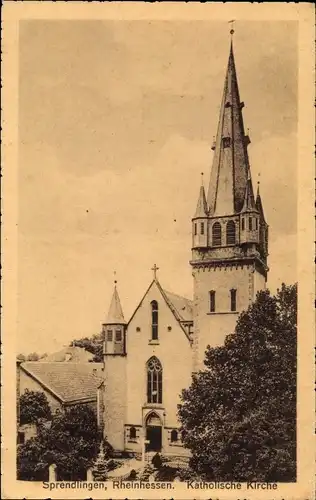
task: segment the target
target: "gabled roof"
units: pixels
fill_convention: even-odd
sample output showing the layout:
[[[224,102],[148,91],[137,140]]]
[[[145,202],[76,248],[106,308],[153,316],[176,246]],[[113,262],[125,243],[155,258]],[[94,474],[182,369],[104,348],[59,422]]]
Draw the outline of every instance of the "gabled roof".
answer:
[[[116,285],[115,284],[109,311],[106,320],[105,324],[126,324],[123,313],[122,308],[119,297]]]
[[[97,389],[100,385],[102,381],[102,363],[73,363],[51,362],[40,361],[42,362],[25,362],[20,365],[21,369],[32,378],[38,382],[42,387],[53,395],[63,403],[68,403],[96,401],[97,393]]]
[[[75,346],[69,346],[71,347],[66,347],[59,351],[55,353],[50,354],[39,360],[41,362],[62,362],[79,363],[83,363],[91,361],[93,359],[94,355],[85,349],[81,347]]]
[[[168,306],[182,329],[189,340],[191,340],[187,331],[183,323],[189,322],[193,322],[193,301],[189,299],[164,290],[157,279],[154,279],[150,284],[143,296],[140,302],[136,308],[130,319],[128,323],[129,324],[142,304],[149,291],[155,283],[165,301]]]

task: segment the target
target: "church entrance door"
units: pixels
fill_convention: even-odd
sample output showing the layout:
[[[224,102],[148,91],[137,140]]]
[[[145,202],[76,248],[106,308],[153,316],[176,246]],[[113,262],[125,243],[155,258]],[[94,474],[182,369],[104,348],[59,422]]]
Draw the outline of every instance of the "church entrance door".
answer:
[[[147,442],[146,451],[161,451],[162,447],[162,430],[161,421],[158,415],[153,412],[148,416],[146,423],[146,438]]]
[[[162,430],[161,426],[148,426],[147,429],[146,438],[149,442],[147,445],[147,451],[161,451],[162,443]]]

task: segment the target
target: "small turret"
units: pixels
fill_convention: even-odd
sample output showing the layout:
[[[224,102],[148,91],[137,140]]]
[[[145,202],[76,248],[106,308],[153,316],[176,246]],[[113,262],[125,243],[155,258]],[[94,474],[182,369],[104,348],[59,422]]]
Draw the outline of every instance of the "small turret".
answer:
[[[259,243],[259,214],[255,202],[253,191],[252,183],[249,170],[247,181],[244,198],[243,206],[240,215],[240,244],[249,243]]]
[[[115,284],[111,302],[108,314],[106,321],[102,326],[103,335],[104,343],[104,354],[120,354],[118,355],[126,354],[126,344],[125,340],[126,324],[123,313],[116,285],[117,282],[115,280]]]
[[[267,258],[268,254],[268,225],[266,222],[263,209],[263,206],[260,194],[260,182],[258,182],[256,201],[255,204],[256,204],[256,208],[259,213],[260,218],[259,235],[259,242],[260,252],[264,258],[265,259]]]
[[[205,191],[203,183],[203,173],[202,175],[202,183],[200,189],[198,201],[196,209],[195,214],[192,220],[192,247],[195,248],[207,247],[208,243],[208,209],[206,199]]]

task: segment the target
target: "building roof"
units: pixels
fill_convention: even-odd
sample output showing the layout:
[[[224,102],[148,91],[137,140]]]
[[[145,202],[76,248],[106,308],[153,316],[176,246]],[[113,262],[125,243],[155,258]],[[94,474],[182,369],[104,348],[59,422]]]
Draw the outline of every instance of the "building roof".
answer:
[[[31,377],[37,381],[41,386],[52,394],[63,403],[69,403],[95,401],[97,396],[97,389],[102,381],[102,363],[72,363],[50,362],[40,361],[42,362],[25,362],[20,365],[21,369]]]
[[[105,324],[126,324],[126,322],[124,318],[123,312],[118,293],[116,285],[115,284],[109,311],[106,320]]]
[[[206,201],[205,190],[203,185],[201,185],[199,195],[198,201],[195,213],[195,218],[203,217],[207,217],[208,211],[207,203]]]
[[[71,347],[66,347],[59,351],[55,353],[50,354],[39,360],[41,362],[61,362],[82,363],[88,362],[93,359],[94,355],[85,349],[81,347],[75,346],[69,346]]]
[[[173,311],[177,317],[178,321],[193,321],[193,301],[189,299],[179,295],[163,290],[170,304],[169,304],[174,311]]]
[[[240,101],[239,91],[233,51],[233,45],[231,44],[222,100],[216,139],[214,146],[214,154],[207,200],[211,216],[222,215],[231,215],[235,213],[239,213],[242,209],[244,202],[246,187],[250,168],[247,147],[250,142],[249,136],[245,134],[243,121],[242,110],[244,103]]]

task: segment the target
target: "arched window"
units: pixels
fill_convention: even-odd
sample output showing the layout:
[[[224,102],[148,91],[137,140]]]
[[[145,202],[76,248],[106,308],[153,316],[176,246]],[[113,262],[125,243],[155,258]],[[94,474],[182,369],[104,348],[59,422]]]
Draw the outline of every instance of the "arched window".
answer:
[[[204,222],[201,222],[201,235],[204,235]]]
[[[135,427],[131,427],[129,433],[129,439],[131,440],[135,440],[136,438],[136,429]]]
[[[159,360],[155,357],[150,358],[147,364],[147,403],[162,403],[162,366]]]
[[[197,223],[194,223],[194,235],[197,235]]]
[[[151,302],[152,322],[152,340],[158,340],[158,304],[155,300]]]
[[[171,442],[177,442],[178,440],[178,434],[177,430],[172,430],[171,433]]]
[[[228,245],[235,244],[236,240],[236,234],[235,225],[234,221],[230,220],[231,221],[228,221],[226,228],[226,244]]]
[[[212,227],[212,242],[213,246],[221,246],[222,242],[221,226],[219,222],[215,222]]]
[[[232,289],[230,290],[231,296],[231,311],[236,311],[237,309],[237,291],[236,289]]]

